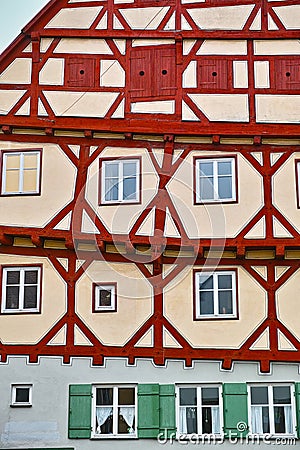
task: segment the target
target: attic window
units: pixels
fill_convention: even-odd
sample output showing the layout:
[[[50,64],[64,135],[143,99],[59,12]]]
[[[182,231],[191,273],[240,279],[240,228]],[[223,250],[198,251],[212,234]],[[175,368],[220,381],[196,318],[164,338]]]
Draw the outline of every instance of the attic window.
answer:
[[[89,88],[95,86],[95,60],[91,58],[70,58],[66,65],[66,69],[65,78],[67,86],[72,87],[80,87]]]

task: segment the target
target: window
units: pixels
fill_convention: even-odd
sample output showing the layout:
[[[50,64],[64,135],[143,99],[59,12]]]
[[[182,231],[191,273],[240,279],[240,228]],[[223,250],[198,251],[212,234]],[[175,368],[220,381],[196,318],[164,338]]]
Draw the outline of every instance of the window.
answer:
[[[109,284],[105,283],[100,284],[102,285],[94,285],[94,312],[104,312],[106,311],[111,312],[117,310],[116,299],[117,287],[116,283]]]
[[[274,385],[262,386],[257,385],[255,386],[250,386],[250,399],[251,407],[250,414],[251,432],[255,434],[270,434],[274,435],[283,434],[294,434],[295,427],[294,418],[295,413],[294,408],[294,393],[291,385]]]
[[[101,202],[105,204],[110,203],[135,203],[139,202],[140,180],[139,181],[140,169],[140,159],[122,159],[118,160],[102,160],[101,181]]]
[[[210,386],[193,386],[179,387],[179,397],[178,420],[178,424],[177,429],[180,434],[221,434],[222,425],[221,421],[222,419],[220,409],[221,401],[220,386]]]
[[[237,300],[236,297],[236,271],[215,271],[214,273],[206,272],[195,272],[195,292],[196,306],[195,310],[196,314],[196,318],[233,318],[237,316],[236,305]]]
[[[20,384],[22,385],[12,385],[11,398],[11,406],[32,406],[32,385],[24,385]]]
[[[14,152],[2,152],[3,159],[2,170],[2,178],[1,195],[19,195],[40,194],[40,170],[41,150],[36,151]]]
[[[94,437],[136,437],[136,390],[135,386],[95,386],[93,395],[94,401]]]
[[[40,304],[40,291],[41,267],[4,267],[2,273],[2,312],[7,313],[30,313],[39,312]]]
[[[231,157],[230,158],[202,159],[196,159],[196,203],[223,202],[236,202],[236,179],[235,158]]]

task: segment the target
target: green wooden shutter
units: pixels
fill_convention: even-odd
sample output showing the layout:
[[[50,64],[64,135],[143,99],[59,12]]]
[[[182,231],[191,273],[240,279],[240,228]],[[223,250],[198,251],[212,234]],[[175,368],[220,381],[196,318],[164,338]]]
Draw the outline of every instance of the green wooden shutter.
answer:
[[[296,428],[297,430],[297,437],[300,438],[300,383],[295,383],[295,391],[296,409],[296,414],[297,424]]]
[[[69,390],[69,438],[91,438],[91,415],[92,393],[92,385],[82,385],[70,385]]]
[[[165,432],[167,429],[166,436],[169,438],[171,434],[176,432],[175,404],[175,385],[170,384],[168,385],[160,385],[160,422],[159,420],[160,432],[166,433]]]
[[[138,387],[138,438],[157,438],[159,431],[159,384],[139,384]]]
[[[247,385],[243,383],[225,383],[223,386],[223,396],[224,418],[224,429],[225,437],[234,437],[239,436],[245,437],[248,433],[248,416],[247,393]]]

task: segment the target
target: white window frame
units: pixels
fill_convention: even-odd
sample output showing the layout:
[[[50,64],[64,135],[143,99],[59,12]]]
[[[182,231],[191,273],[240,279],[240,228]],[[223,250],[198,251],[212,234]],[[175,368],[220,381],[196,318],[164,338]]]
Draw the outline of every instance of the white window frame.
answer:
[[[111,385],[94,385],[92,391],[92,438],[107,439],[123,438],[128,439],[137,438],[138,413],[137,406],[137,384],[121,384],[115,385],[109,384]],[[96,433],[96,390],[99,388],[113,388],[113,434],[106,434]],[[133,388],[135,391],[135,406],[134,404],[135,412],[135,428],[134,433],[130,433],[120,434],[117,433],[118,421],[118,388]]]
[[[10,266],[8,267],[3,267],[2,272],[2,290],[1,313],[35,313],[40,311],[40,300],[41,278],[41,267],[37,266],[30,266],[19,267]],[[36,308],[24,308],[24,298],[25,276],[25,272],[33,270],[37,271],[37,304]],[[18,308],[6,308],[6,288],[9,286],[15,286],[13,285],[7,285],[7,273],[11,271],[20,271],[20,283],[16,285],[20,286],[19,295]],[[33,285],[36,286],[35,282]],[[28,286],[28,284],[25,285]]]
[[[296,425],[297,427],[296,418],[295,395],[295,387],[293,383],[279,383],[265,384],[267,383],[260,384],[252,383],[248,385],[248,400],[249,398],[248,406],[248,419],[250,435],[261,436],[268,435],[277,436],[283,436],[296,437]],[[281,404],[274,404],[273,399],[273,387],[290,387],[291,403],[291,409],[292,425],[293,433],[275,433],[274,410],[274,406],[285,406]],[[269,414],[270,433],[258,433],[253,431],[252,422],[252,406],[262,406],[260,405],[251,405],[251,387],[268,387],[268,404],[263,406],[268,406]]]
[[[212,272],[199,271],[195,272],[195,283],[196,315],[196,319],[217,318],[225,319],[228,318],[237,318],[237,291],[236,287],[237,283],[236,276],[236,271],[232,270],[220,270]],[[232,280],[232,290],[231,288],[232,296],[232,314],[219,314],[219,306],[218,295],[219,291],[218,286],[218,275],[230,275]],[[214,314],[200,314],[200,280],[201,276],[209,277],[212,276],[213,278],[213,292]]]
[[[32,384],[12,384],[11,387],[11,406],[17,407],[32,406]],[[16,399],[17,390],[18,388],[23,389],[28,389],[29,391],[29,398],[28,402],[18,402]]]
[[[101,176],[101,204],[107,204],[124,203],[126,204],[139,203],[140,199],[140,158],[127,158],[129,159],[104,160],[102,161]],[[123,179],[124,181],[123,170],[124,164],[130,162],[136,164],[136,183],[135,190],[136,194],[134,199],[123,199]],[[111,164],[118,164],[119,168],[118,175],[118,187],[119,185],[118,194],[118,199],[114,200],[106,200],[106,192],[105,188],[106,174],[106,167]]]
[[[1,195],[25,195],[38,194],[40,190],[40,180],[41,158],[41,151],[36,151],[12,152],[4,151],[2,155],[3,164],[2,169],[2,182]],[[19,169],[14,169],[19,171],[19,187],[18,191],[10,192],[5,190],[6,186],[7,166],[7,156],[20,156],[20,165]],[[32,191],[24,191],[24,170],[32,170],[30,169],[25,169],[24,164],[24,159],[25,155],[31,155],[37,155],[37,170],[36,185],[36,189]]]
[[[116,285],[114,284],[102,284],[104,285],[98,284],[100,285],[95,285],[95,303],[94,307],[95,311],[115,311],[116,309]],[[99,304],[100,296],[100,291],[102,290],[106,290],[111,291],[111,305],[109,306],[102,306]]]
[[[237,197],[236,190],[236,159],[233,157],[221,157],[217,158],[210,158],[212,159],[204,158],[196,158],[196,203],[209,203],[213,202],[222,203],[231,202],[235,202]],[[231,162],[231,172],[232,188],[231,197],[225,198],[220,198],[218,190],[218,178],[224,175],[218,175],[218,162]],[[200,187],[200,178],[205,178],[205,175],[201,176],[200,165],[205,162],[206,163],[213,163],[213,197],[203,199],[201,194]]]
[[[221,436],[223,433],[224,422],[223,421],[223,409],[222,388],[221,384],[185,384],[181,385],[176,385],[176,420],[177,428],[176,437],[181,440],[185,437],[196,435],[200,436],[204,435],[209,436]],[[198,433],[194,433],[186,434],[181,432],[179,427],[180,423],[180,388],[196,388],[197,392],[197,405],[196,403],[197,412],[200,411],[197,415],[197,429]],[[202,404],[201,392],[202,388],[218,388],[219,394],[219,406],[218,404],[219,412],[220,432],[213,434],[202,433],[202,409],[208,406]]]

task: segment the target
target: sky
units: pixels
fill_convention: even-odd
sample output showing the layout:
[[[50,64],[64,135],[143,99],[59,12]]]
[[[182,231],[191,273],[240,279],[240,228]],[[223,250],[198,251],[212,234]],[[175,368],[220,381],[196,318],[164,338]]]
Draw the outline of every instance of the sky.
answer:
[[[1,5],[0,24],[0,53],[2,53],[9,44],[20,34],[21,30],[43,7],[47,4],[49,0],[0,0],[5,5]]]

